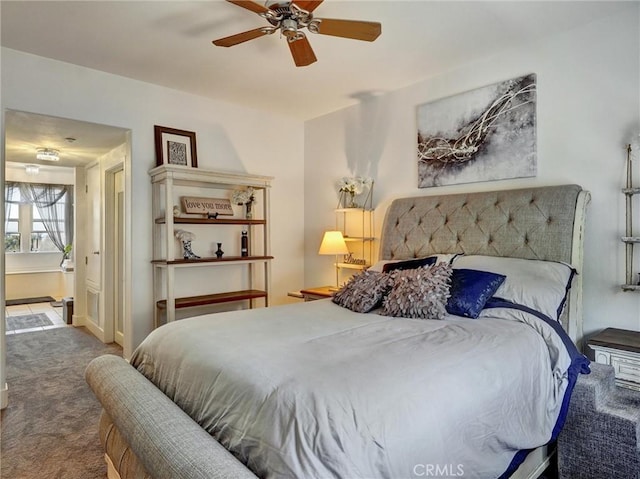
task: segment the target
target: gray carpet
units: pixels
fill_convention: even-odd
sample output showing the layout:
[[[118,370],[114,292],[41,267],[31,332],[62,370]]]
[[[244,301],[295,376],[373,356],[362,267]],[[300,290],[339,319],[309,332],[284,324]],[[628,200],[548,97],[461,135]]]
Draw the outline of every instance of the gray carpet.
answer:
[[[9,387],[9,405],[1,414],[1,460],[0,477],[16,479],[102,479],[106,477],[106,469],[97,432],[100,406],[84,380],[84,369],[90,360],[102,354],[123,354],[118,345],[104,345],[83,328],[64,327],[45,331],[11,335],[6,336],[7,354],[7,380]]]
[[[36,313],[32,314],[16,316],[6,316],[6,331],[12,331],[26,329],[37,327],[53,325],[53,322],[43,313]]]

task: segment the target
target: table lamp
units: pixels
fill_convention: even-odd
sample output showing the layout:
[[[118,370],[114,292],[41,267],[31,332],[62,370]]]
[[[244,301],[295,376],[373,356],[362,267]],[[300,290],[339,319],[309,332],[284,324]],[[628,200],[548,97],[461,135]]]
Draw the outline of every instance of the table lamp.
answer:
[[[318,253],[319,255],[336,255],[336,289],[339,289],[339,280],[338,255],[344,255],[349,253],[347,246],[341,231],[325,231]]]

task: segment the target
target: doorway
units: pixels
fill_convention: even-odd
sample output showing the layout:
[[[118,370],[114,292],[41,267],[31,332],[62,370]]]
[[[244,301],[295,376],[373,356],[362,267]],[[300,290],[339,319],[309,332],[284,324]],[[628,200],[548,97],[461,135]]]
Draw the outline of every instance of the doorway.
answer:
[[[48,161],[36,158],[36,149],[41,148],[57,151],[58,158],[54,165],[65,167],[74,171],[75,191],[72,259],[75,266],[75,281],[71,282],[71,292],[55,291],[55,300],[65,296],[73,296],[73,309],[72,322],[74,326],[84,326],[102,341],[123,343],[126,324],[124,299],[125,229],[126,202],[125,189],[127,168],[125,164],[130,155],[129,130],[110,126],[7,109],[5,113],[5,166],[10,162],[23,169],[27,165],[39,167],[41,172],[54,168]],[[48,266],[49,273],[55,276],[58,264]],[[47,182],[46,177],[40,177],[37,181]],[[89,182],[93,191],[89,195]],[[7,254],[5,250],[5,265],[7,265]]]

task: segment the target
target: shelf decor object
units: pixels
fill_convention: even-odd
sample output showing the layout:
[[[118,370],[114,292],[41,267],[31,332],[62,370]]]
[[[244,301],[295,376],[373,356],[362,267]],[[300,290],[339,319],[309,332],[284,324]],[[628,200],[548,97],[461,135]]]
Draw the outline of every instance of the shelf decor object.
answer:
[[[251,186],[245,189],[234,190],[232,194],[232,199],[235,204],[240,205],[244,205],[246,210],[245,217],[247,219],[252,219],[253,217],[252,206],[256,199],[254,190]]]
[[[640,236],[635,236],[633,232],[633,196],[640,193],[640,188],[633,187],[632,154],[632,148],[631,144],[627,144],[626,149],[627,154],[626,161],[626,187],[621,190],[625,197],[625,210],[626,222],[625,235],[621,237],[621,241],[625,244],[625,282],[622,286],[622,291],[640,291],[640,284],[633,282],[633,266],[634,248],[636,244],[640,243]]]
[[[364,200],[363,204],[367,204],[372,191],[373,180],[371,178],[357,177],[343,177],[339,182],[339,187],[340,197],[338,207],[341,205],[345,208],[359,208],[360,206],[356,198],[366,192],[367,196]]]
[[[184,167],[197,167],[197,161],[196,138],[195,132],[193,132],[155,125],[154,128],[154,133],[156,156],[156,165],[158,166],[166,164],[183,166]]]
[[[349,252],[341,231],[326,231],[323,236],[323,238],[319,249],[318,254],[323,255],[336,255],[336,261],[335,266],[336,270],[336,289],[339,289],[339,278],[338,255],[347,255]]]
[[[251,308],[261,304],[268,307],[271,281],[271,267],[269,217],[270,199],[269,195],[272,177],[192,168],[170,164],[163,164],[150,170],[152,186],[153,250],[152,257],[155,311],[154,318],[155,327],[159,326],[162,312],[168,322],[176,320],[176,310],[188,308],[234,302],[241,302]],[[175,215],[174,207],[180,198],[187,197],[203,203],[202,191],[211,192],[204,199],[229,198],[234,190],[250,190],[260,206],[251,219],[245,218],[244,208],[235,208],[235,217],[209,213],[203,217],[203,211],[211,208],[203,204],[202,210],[197,206],[193,213],[178,211],[180,216]],[[206,257],[199,257],[191,252],[191,241],[195,241],[196,236],[204,242],[217,244],[218,249]],[[211,278],[219,280],[198,284],[196,276],[194,290],[189,289],[189,275],[203,268],[211,268]],[[246,255],[237,239],[246,231]],[[178,225],[189,225],[190,231],[180,230]],[[222,252],[222,242],[236,246],[226,246],[226,252]],[[177,231],[183,232],[178,238]],[[224,271],[215,269],[223,267]]]

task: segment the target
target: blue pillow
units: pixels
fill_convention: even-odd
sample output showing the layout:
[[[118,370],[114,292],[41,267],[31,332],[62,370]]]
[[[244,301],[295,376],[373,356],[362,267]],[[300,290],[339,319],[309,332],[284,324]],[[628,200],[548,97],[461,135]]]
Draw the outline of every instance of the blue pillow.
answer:
[[[454,269],[451,277],[450,296],[447,303],[446,309],[449,314],[471,318],[477,318],[487,302],[505,280],[507,276],[494,273],[476,270],[466,269]]]
[[[389,272],[394,270],[398,270],[415,269],[425,266],[430,266],[436,263],[438,257],[434,256],[429,256],[431,257],[420,258],[396,262],[388,263],[383,266],[383,272]]]

